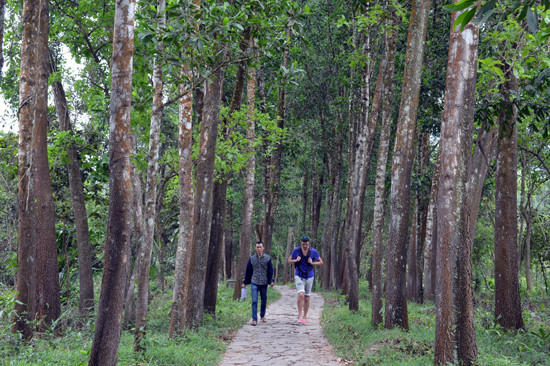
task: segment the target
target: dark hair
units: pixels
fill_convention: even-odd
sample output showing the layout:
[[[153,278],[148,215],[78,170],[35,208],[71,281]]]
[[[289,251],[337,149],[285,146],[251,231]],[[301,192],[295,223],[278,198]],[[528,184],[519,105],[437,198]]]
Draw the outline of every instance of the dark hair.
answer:
[[[302,236],[301,239],[302,242],[307,242],[309,241],[309,237],[307,236]]]
[[[255,244],[255,245],[260,244],[264,245],[263,244],[263,242],[261,241],[257,241]]]

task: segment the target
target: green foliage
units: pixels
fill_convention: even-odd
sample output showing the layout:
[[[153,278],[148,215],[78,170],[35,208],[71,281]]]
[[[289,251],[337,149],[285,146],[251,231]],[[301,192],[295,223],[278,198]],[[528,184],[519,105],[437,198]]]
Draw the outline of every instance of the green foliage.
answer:
[[[226,173],[230,172],[238,173],[247,166],[249,160],[252,154],[257,154],[257,150],[264,145],[269,146],[266,153],[270,155],[277,143],[285,138],[287,134],[286,130],[278,127],[277,118],[273,119],[268,114],[262,113],[255,109],[251,117],[255,124],[255,138],[251,146],[252,150],[248,151],[249,143],[246,137],[246,131],[250,125],[248,112],[250,108],[244,104],[241,109],[233,112],[231,116],[228,115],[229,111],[228,107],[222,107],[220,114],[220,119],[226,123],[220,125],[216,149],[216,171]],[[229,136],[224,135],[224,130],[232,131]]]
[[[232,338],[235,332],[247,322],[250,316],[250,301],[232,301],[233,289],[220,286],[218,296],[216,317],[206,315],[200,328],[195,332],[190,332],[172,339],[167,338],[172,295],[168,292],[162,292],[160,288],[152,286],[152,301],[149,306],[147,333],[144,344],[145,349],[144,353],[134,353],[133,348],[133,330],[123,330],[119,352],[118,365],[154,365],[158,366],[179,365],[212,365],[218,363],[228,343]],[[21,366],[57,365],[64,366],[87,365],[93,337],[93,324],[89,323],[78,324],[74,322],[78,317],[76,313],[78,304],[64,305],[64,314],[56,325],[62,333],[61,337],[55,334],[53,329],[34,339],[32,344],[26,344],[9,331],[9,323],[13,317],[14,293],[3,286],[0,289],[0,357],[3,361],[2,365]],[[276,301],[281,295],[269,287],[268,294],[269,303]]]
[[[324,292],[325,304],[322,316],[323,329],[338,356],[348,361],[362,365],[433,365],[435,328],[435,306],[430,302],[420,305],[412,302],[408,303],[410,331],[406,332],[399,329],[387,330],[382,327],[374,330],[370,324],[370,313],[371,305],[368,298],[361,297],[358,312],[349,312],[345,297],[335,292]],[[550,336],[550,314],[546,313],[541,323],[541,317],[524,316],[528,328],[537,329],[532,331],[505,332],[494,320],[493,311],[477,306],[475,314],[476,337],[478,348],[478,365],[547,365]],[[361,282],[359,287],[367,287],[366,283]]]

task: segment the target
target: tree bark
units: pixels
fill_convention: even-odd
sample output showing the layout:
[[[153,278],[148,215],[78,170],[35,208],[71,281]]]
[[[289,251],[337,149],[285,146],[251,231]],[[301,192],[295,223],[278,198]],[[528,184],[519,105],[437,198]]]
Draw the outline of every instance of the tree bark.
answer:
[[[405,296],[406,255],[410,210],[410,184],[413,161],[413,150],[416,120],[421,82],[424,48],[430,2],[414,0],[412,5],[411,16],[406,52],[401,101],[399,112],[396,138],[392,166],[390,220],[388,239],[387,257],[391,259],[387,261],[385,286],[386,292],[385,327],[389,330],[397,325],[408,330],[408,323],[407,304]]]
[[[2,75],[2,70],[4,62],[3,51],[3,44],[4,28],[5,8],[6,0],[0,0],[0,78]]]
[[[38,92],[47,93],[37,77],[39,69],[39,59],[37,44],[40,30],[38,28],[41,1],[25,1],[23,5],[19,102],[18,181],[18,232],[17,261],[18,267],[16,285],[15,317],[12,331],[21,333],[24,339],[31,339],[34,331],[28,322],[35,320],[37,305],[37,290],[36,269],[35,265],[37,252],[36,244],[37,234],[35,227],[34,182],[32,176],[33,151],[32,147],[33,127],[36,117],[35,112],[39,98],[44,99],[38,95]]]
[[[180,198],[178,243],[176,253],[176,260],[174,276],[173,299],[170,318],[169,337],[173,337],[180,332],[184,326],[183,321],[185,317],[184,296],[186,291],[185,287],[189,283],[186,279],[186,271],[190,261],[189,250],[192,245],[194,234],[194,204],[193,165],[192,156],[193,138],[192,134],[193,126],[192,114],[193,106],[193,96],[192,91],[187,89],[188,93],[183,96],[179,102],[179,194]],[[188,68],[184,65],[182,68],[182,74],[190,76],[191,74]],[[184,93],[187,87],[182,84],[180,86],[180,93]]]
[[[115,366],[117,362],[119,345],[121,334],[121,319],[126,283],[127,248],[131,237],[131,215],[132,189],[129,158],[130,144],[130,128],[132,77],[132,64],[134,44],[135,0],[117,0],[115,11],[113,43],[113,56],[111,61],[112,73],[110,108],[109,157],[109,189],[110,195],[108,223],[105,248],[105,263],[93,343],[90,356],[89,365]]]
[[[184,287],[184,320],[183,324],[185,329],[196,330],[199,326],[203,318],[206,269],[208,250],[208,245],[210,238],[212,218],[213,186],[216,141],[218,133],[219,115],[224,79],[224,68],[220,67],[210,80],[206,84],[204,113],[201,128],[196,174],[196,193],[194,203],[194,236],[188,251],[189,260],[187,264],[185,279],[186,283]]]
[[[222,255],[223,241],[225,229],[225,221],[227,198],[227,192],[228,184],[231,174],[227,172],[219,172],[220,180],[214,181],[213,196],[213,213],[209,247],[208,252],[209,271],[206,274],[204,305],[206,311],[211,314],[215,314],[219,275],[222,264]],[[246,80],[247,61],[239,62],[229,113],[230,116],[241,107],[244,88]],[[248,26],[243,32],[240,44],[240,53],[244,56],[250,41],[250,29]],[[226,121],[223,133],[226,139],[229,139],[233,129],[228,121]]]
[[[504,329],[517,329],[524,328],[519,290],[517,250],[517,119],[517,109],[512,100],[512,95],[517,95],[518,83],[509,65],[505,65],[505,73],[507,80],[501,88],[501,94],[505,97],[499,117],[500,134],[497,146],[497,158],[495,210],[495,319]]]
[[[292,266],[289,266],[288,259],[290,257],[292,249],[292,244],[294,240],[293,226],[289,226],[288,231],[287,242],[284,259],[283,276],[283,285],[286,285],[287,282],[292,279],[293,275],[292,270]]]
[[[386,21],[388,28],[384,36],[384,79],[383,86],[381,126],[378,151],[376,175],[373,220],[373,231],[372,238],[373,246],[371,258],[372,292],[372,313],[371,320],[374,327],[379,326],[383,321],[382,314],[383,282],[383,260],[384,256],[383,241],[384,218],[386,203],[385,185],[386,181],[386,170],[390,143],[391,125],[392,120],[391,116],[393,101],[394,90],[393,86],[395,66],[396,39],[398,30],[397,23],[397,18],[393,10]]]
[[[36,102],[35,106],[32,145],[31,175],[33,179],[35,214],[36,245],[37,273],[38,299],[37,309],[38,331],[43,332],[60,314],[60,295],[59,274],[57,258],[57,241],[55,227],[55,210],[50,177],[47,147],[48,114],[47,95],[49,72],[49,53],[48,44],[49,22],[49,1],[39,1],[38,33],[36,47],[37,63]]]
[[[137,275],[137,294],[136,321],[134,343],[134,351],[142,351],[141,343],[145,337],[145,329],[149,296],[149,278],[152,250],[154,244],[157,190],[157,183],[160,142],[160,131],[163,112],[163,77],[161,57],[164,51],[164,45],[162,39],[162,29],[166,23],[165,11],[166,5],[166,0],[158,0],[157,11],[157,53],[153,61],[153,96],[149,138],[148,164],[146,181],[145,202],[145,229],[142,243],[136,259]]]
[[[124,327],[135,326],[136,316],[135,282],[137,274],[137,268],[134,262],[133,256],[140,252],[140,246],[142,241],[144,229],[143,226],[143,186],[142,177],[136,166],[134,159],[130,159],[130,170],[132,178],[132,236],[127,251],[128,260],[126,264],[127,281],[126,283],[124,309]],[[135,133],[130,133],[131,143],[130,156],[135,156],[137,152],[136,137]]]
[[[239,299],[241,286],[244,277],[247,263],[251,251],[252,237],[252,224],[254,204],[254,189],[255,183],[254,179],[255,173],[255,156],[254,151],[255,129],[254,113],[255,109],[256,73],[256,69],[249,69],[249,78],[247,94],[248,106],[248,126],[246,134],[248,144],[247,149],[247,153],[249,159],[245,177],[245,184],[244,201],[241,228],[241,233],[239,243],[239,258],[237,268],[235,275],[235,283],[233,299]]]
[[[436,314],[435,365],[443,365],[453,361],[454,333],[452,326],[456,315],[456,339],[458,360],[461,364],[468,365],[474,363],[477,357],[477,348],[474,329],[473,312],[472,270],[471,266],[472,246],[467,242],[470,235],[469,217],[471,213],[472,198],[469,183],[471,168],[471,153],[473,142],[473,127],[478,41],[478,25],[472,22],[461,32],[452,28],[459,13],[453,13],[451,19],[451,27],[443,120],[440,147],[440,171],[437,201],[437,223]]]
[[[226,224],[224,238],[224,243],[225,267],[224,265],[225,273],[225,278],[228,279],[232,278],[233,266],[233,235],[234,231],[233,207],[233,202],[229,201],[227,207],[226,214],[227,220],[229,224]]]
[[[92,250],[89,237],[89,230],[85,203],[83,183],[80,168],[80,161],[74,144],[72,142],[68,147],[67,154],[70,161],[67,165],[68,175],[76,229],[79,270],[79,280],[80,290],[79,311],[80,315],[84,316],[94,312],[94,295],[92,265]],[[72,138],[74,134],[72,129],[66,95],[62,84],[57,77],[52,84],[53,95],[61,131],[67,131]],[[52,56],[50,52],[50,73],[58,72]]]
[[[437,241],[437,217],[436,213],[439,178],[440,163],[439,154],[432,179],[432,182],[430,194],[430,200],[428,206],[424,254],[424,287],[423,296],[424,300],[432,301],[435,299],[436,277],[436,273]]]
[[[265,211],[262,226],[263,230],[262,234],[262,238],[267,255],[271,253],[273,230],[276,212],[279,198],[280,188],[281,171],[283,143],[279,140],[272,154],[266,167],[266,173],[264,199]],[[281,130],[285,127],[287,101],[285,85],[280,85],[278,97],[278,126]],[[286,31],[285,43],[283,51],[283,57],[281,67],[288,68],[291,32],[289,27]]]

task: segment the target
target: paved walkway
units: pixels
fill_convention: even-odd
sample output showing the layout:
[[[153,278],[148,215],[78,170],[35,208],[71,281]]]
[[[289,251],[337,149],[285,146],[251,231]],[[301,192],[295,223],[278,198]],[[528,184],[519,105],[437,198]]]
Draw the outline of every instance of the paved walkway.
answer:
[[[312,293],[308,315],[308,325],[297,322],[296,290],[285,286],[275,286],[276,290],[281,292],[281,298],[268,306],[266,314],[267,323],[260,323],[256,326],[251,326],[249,321],[244,327],[239,330],[228,347],[220,365],[222,366],[283,365],[344,365],[345,363],[335,356],[330,345],[323,333],[320,322],[320,318],[324,300],[320,294]],[[246,301],[250,302],[250,295]]]

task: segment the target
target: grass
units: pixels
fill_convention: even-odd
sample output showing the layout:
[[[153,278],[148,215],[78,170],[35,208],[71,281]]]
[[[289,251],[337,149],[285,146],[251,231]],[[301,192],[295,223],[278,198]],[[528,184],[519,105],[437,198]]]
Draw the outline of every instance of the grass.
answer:
[[[357,365],[415,365],[422,366],[434,364],[435,308],[433,301],[424,304],[408,303],[409,331],[405,332],[400,329],[387,330],[382,327],[376,329],[371,326],[371,310],[370,293],[366,291],[367,283],[361,283],[359,311],[350,313],[345,297],[336,292],[322,292],[326,302],[322,316],[323,330],[338,356]],[[475,316],[478,351],[478,364],[490,366],[505,365],[550,365],[550,313],[544,309],[535,313],[523,312],[528,331],[506,332],[493,323],[491,310],[478,307]]]
[[[251,305],[249,295],[246,301],[232,301],[233,290],[220,285],[218,295],[216,317],[206,314],[200,328],[195,332],[189,332],[183,336],[169,339],[168,334],[171,293],[163,292],[152,286],[152,301],[149,307],[148,331],[144,345],[145,351],[136,354],[133,350],[133,330],[123,330],[119,350],[118,365],[151,365],[155,366],[182,365],[214,365],[219,362],[227,346],[237,330],[249,321]],[[61,336],[56,336],[51,332],[35,338],[30,344],[21,341],[9,331],[13,301],[1,301],[0,306],[0,365],[21,366],[47,365],[72,366],[88,364],[89,354],[93,339],[93,324],[89,323],[77,329],[72,327],[67,319],[77,315],[74,305],[66,307]],[[268,288],[268,302],[271,303],[280,297],[280,293]],[[8,298],[7,291],[3,291],[0,300]]]

